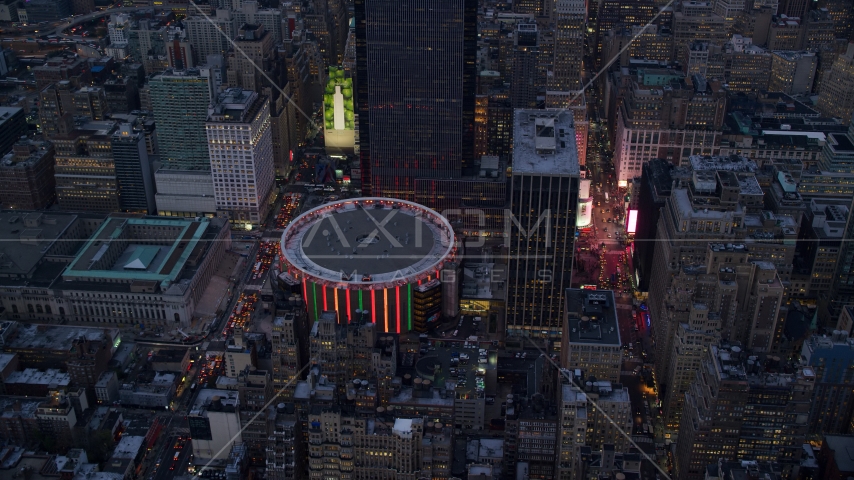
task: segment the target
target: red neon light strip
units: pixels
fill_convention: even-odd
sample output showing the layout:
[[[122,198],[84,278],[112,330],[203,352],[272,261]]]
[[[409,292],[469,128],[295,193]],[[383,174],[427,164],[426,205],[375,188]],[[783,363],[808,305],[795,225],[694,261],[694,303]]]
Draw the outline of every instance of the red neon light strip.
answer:
[[[327,287],[325,286],[322,287],[323,299],[323,307],[324,311],[327,311],[328,310],[327,299]]]
[[[375,291],[373,290],[367,290],[370,292],[371,300],[371,307],[372,323],[375,324],[377,323],[376,318],[376,308]]]
[[[350,323],[352,319],[351,318],[352,313],[351,312],[350,293],[350,289],[345,289],[346,305],[347,319],[348,323]]]
[[[306,303],[307,308],[308,308],[307,289],[307,283],[305,278],[304,278],[302,283],[303,283],[304,296],[304,300]]]
[[[397,333],[401,333],[401,320],[400,297],[400,287],[396,285],[395,290],[396,299],[397,327]]]

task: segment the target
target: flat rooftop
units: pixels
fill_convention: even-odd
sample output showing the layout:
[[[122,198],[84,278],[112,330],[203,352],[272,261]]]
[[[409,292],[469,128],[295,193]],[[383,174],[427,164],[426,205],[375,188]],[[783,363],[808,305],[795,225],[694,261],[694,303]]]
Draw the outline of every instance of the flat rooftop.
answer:
[[[27,368],[25,370],[14,372],[6,379],[5,384],[12,384],[45,385],[49,386],[66,387],[71,383],[71,377],[69,373],[64,373],[57,369],[50,369],[43,371],[33,368]]]
[[[621,346],[620,335],[614,295],[612,290],[590,290],[569,288],[565,291],[566,303],[567,327],[569,331],[569,341],[573,343],[611,345]]]
[[[119,336],[119,329],[111,329],[70,326],[27,324],[18,324],[15,332],[7,338],[6,349],[33,349],[66,350],[70,349],[73,340],[84,337],[93,342],[106,341],[108,331],[113,341]]]
[[[337,282],[370,283],[404,279],[433,269],[450,254],[453,244],[453,232],[448,221],[431,210],[413,203],[387,199],[353,199],[327,204],[307,212],[293,222],[283,234],[281,245],[286,262],[310,275]]]
[[[128,280],[175,281],[210,225],[210,221],[206,219],[199,220],[109,217],[90,239],[63,273],[63,280],[87,279],[94,281],[101,281],[109,279]]]
[[[737,172],[755,172],[758,168],[755,162],[746,157],[741,157],[736,155],[720,156],[690,155],[689,160],[694,171],[717,171],[721,170]]]
[[[77,215],[51,212],[46,213],[11,211],[1,211],[0,216],[0,275],[5,277],[30,276],[48,252],[50,246],[55,243],[78,217]]]
[[[514,121],[514,137],[512,168],[513,174],[532,174],[556,176],[578,176],[580,172],[572,113],[564,110],[538,110],[516,109]]]
[[[238,403],[238,392],[235,390],[229,390],[206,388],[208,389],[201,389],[192,408],[191,415],[199,415],[208,408],[209,408],[215,399],[217,399],[225,406],[237,407]]]

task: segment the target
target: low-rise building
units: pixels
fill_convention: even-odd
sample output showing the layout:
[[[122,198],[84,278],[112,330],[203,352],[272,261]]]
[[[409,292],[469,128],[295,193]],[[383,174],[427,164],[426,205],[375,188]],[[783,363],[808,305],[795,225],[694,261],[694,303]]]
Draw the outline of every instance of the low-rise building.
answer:
[[[242,442],[238,392],[229,390],[213,389],[202,389],[188,417],[195,461],[204,465],[211,461],[224,460],[228,457],[231,445]]]
[[[615,298],[611,290],[599,290],[567,289],[565,294],[566,302],[566,318],[563,329],[562,367],[572,370],[580,369],[590,376],[615,383],[619,381],[622,362],[622,346],[617,318]]]
[[[97,383],[95,385],[95,392],[98,403],[109,405],[115,402],[118,398],[119,385],[117,376],[114,371],[105,371],[99,378]]]
[[[139,377],[132,383],[126,383],[121,386],[119,390],[119,397],[122,404],[127,406],[150,407],[155,407],[166,408],[170,406],[171,401],[176,389],[176,375],[172,373],[158,373],[150,372],[149,374]]]
[[[67,390],[71,383],[71,377],[68,373],[64,373],[57,369],[50,369],[42,371],[32,368],[28,368],[21,371],[12,373],[5,381],[6,394],[10,395],[40,397],[44,397],[48,396],[49,392],[55,390]]]

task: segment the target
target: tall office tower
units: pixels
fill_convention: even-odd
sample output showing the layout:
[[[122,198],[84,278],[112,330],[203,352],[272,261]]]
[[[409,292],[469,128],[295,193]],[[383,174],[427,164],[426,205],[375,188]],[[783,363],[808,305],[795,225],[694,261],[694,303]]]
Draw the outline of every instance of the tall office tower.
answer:
[[[508,273],[506,332],[511,336],[530,336],[540,339],[561,340],[564,320],[564,291],[570,284],[580,171],[571,113],[559,110],[520,110],[515,110],[510,208],[512,217],[505,221],[510,254]]]
[[[44,141],[37,141],[22,139],[12,147],[12,151],[4,157],[0,167],[0,203],[4,208],[26,210],[40,210],[48,207],[55,199],[55,180],[54,176],[55,160],[55,150],[51,143]]]
[[[74,110],[76,116],[85,116],[92,120],[105,120],[111,112],[107,103],[105,92],[103,87],[83,87],[73,93],[72,98]]]
[[[563,324],[561,358],[561,367],[573,371],[577,369],[584,371],[586,375],[615,383],[619,381],[623,356],[614,293],[609,290],[585,290],[569,288],[565,291],[566,311],[566,320]]]
[[[276,405],[275,418],[270,420],[271,426],[271,433],[268,439],[265,455],[266,459],[266,469],[265,474],[269,480],[297,480],[302,475],[305,469],[304,460],[308,456],[304,450],[306,446],[303,440],[305,434],[302,423],[299,418],[299,414],[293,403],[280,403]]]
[[[854,363],[854,339],[849,338],[847,331],[836,331],[830,337],[814,334],[804,342],[801,351],[801,355],[807,365],[811,366],[815,371],[816,381],[809,421],[809,432],[817,434],[851,433],[851,421],[854,410]]]
[[[489,118],[488,114],[489,110],[489,95],[477,95],[475,103],[474,130],[474,154],[477,159],[488,154],[489,139],[488,134]]]
[[[236,49],[229,54],[228,63],[230,67],[228,71],[228,85],[233,86],[238,86],[249,90],[258,91],[264,83],[262,73],[266,63],[270,61],[274,52],[273,36],[261,25],[244,24],[240,29],[235,43]]]
[[[544,6],[543,4],[543,0],[519,0],[512,3],[514,13],[523,14],[528,14],[538,16],[542,14]]]
[[[554,411],[546,405],[547,400],[542,393],[530,394],[525,400],[515,397],[505,407],[505,416],[503,470],[503,479],[508,480],[528,477],[539,478],[554,478],[556,465],[558,418]]]
[[[817,57],[814,53],[783,51],[772,52],[772,62],[769,86],[769,91],[785,93],[791,95],[797,95],[806,94],[811,92],[817,65]]]
[[[818,8],[826,8],[833,19],[836,34],[836,38],[850,38],[851,33],[854,32],[854,0],[822,0],[818,2]]]
[[[803,37],[801,47],[805,50],[813,52],[818,50],[826,46],[833,45],[837,37],[833,18],[830,12],[826,9],[820,9],[818,10],[810,10],[806,16],[802,19],[804,25],[803,32]]]
[[[247,448],[251,463],[256,465],[265,463],[264,457],[266,450],[269,435],[267,417],[272,412],[267,412],[268,402],[273,398],[274,394],[270,373],[265,370],[250,369],[247,365],[237,376],[237,387],[239,403],[239,415],[241,427],[241,436],[244,444]]]
[[[313,325],[309,335],[311,358],[312,365],[319,365],[322,370],[324,376],[328,378],[330,382],[336,384],[340,390],[346,389],[345,383],[349,380],[347,373],[349,366],[347,361],[349,354],[347,347],[346,337],[347,331],[342,328],[338,328],[338,317],[336,311],[323,311]]]
[[[723,45],[728,39],[727,23],[724,17],[714,13],[710,2],[681,2],[681,11],[673,12],[673,36],[674,58],[684,58],[686,51],[694,40],[703,40],[718,45]]]
[[[586,20],[585,2],[581,0],[556,0],[555,4],[556,12],[553,71],[548,80],[548,89],[565,92],[580,90],[583,65],[584,39]]]
[[[603,56],[603,43],[607,33],[620,24],[628,26],[642,26],[648,24],[655,16],[658,10],[654,2],[650,0],[602,0],[598,2],[590,2],[591,7],[597,5],[596,18],[595,53],[592,57],[596,63],[595,68],[602,68],[610,59]]]
[[[151,22],[147,20],[141,20],[139,23],[132,27],[129,33],[128,50],[129,55],[138,63],[142,63],[146,73],[151,74],[160,73],[167,69],[168,65],[166,54],[166,45],[169,32],[169,28],[165,26],[160,26],[159,22]]]
[[[662,28],[657,25],[653,24],[646,26],[618,27],[607,34],[603,43],[603,57],[612,58],[619,54],[619,58],[615,60],[615,64],[622,67],[628,67],[632,59],[643,59],[661,62],[669,62],[673,53],[672,38],[669,29]]]
[[[821,113],[829,117],[840,118],[846,125],[850,122],[854,113],[854,42],[848,44],[846,53],[837,57],[830,70],[826,72],[822,82],[822,86],[816,106]]]
[[[448,453],[453,451],[453,433],[450,427],[428,428],[429,423],[423,418],[401,418],[379,413],[372,415],[358,415],[337,406],[322,409],[316,407],[308,415],[308,475],[300,478],[321,478],[333,480],[341,480],[349,478],[385,478],[390,475],[400,479],[435,478],[447,478],[450,473],[450,458]]]
[[[56,163],[55,172],[57,199],[61,209],[69,211],[115,212],[119,210],[117,179],[111,149],[111,137],[116,125],[114,122],[105,121],[86,124],[67,135],[59,136],[53,139],[56,149]]]
[[[536,108],[537,94],[540,86],[538,80],[536,67],[539,53],[537,25],[533,23],[518,23],[514,35],[515,50],[513,57],[513,68],[511,84],[512,91],[511,96],[514,108]]]
[[[706,467],[721,458],[733,460],[744,458],[779,462],[789,474],[799,467],[803,443],[806,439],[806,417],[810,407],[809,400],[813,393],[816,377],[812,368],[780,363],[775,357],[761,358],[744,351],[739,345],[711,346],[697,373],[696,379],[685,396],[685,408],[676,443],[675,466],[675,478],[682,480],[701,480],[705,478]]]
[[[739,457],[779,463],[782,467],[784,478],[792,478],[801,467],[801,460],[804,454],[803,444],[808,433],[808,417],[812,406],[811,402],[816,384],[816,376],[813,368],[791,365],[786,372],[780,366],[777,357],[773,357],[767,366],[762,364],[762,360],[758,359],[751,366],[749,359],[745,362],[750,390],[746,402],[743,421],[739,435]]]
[[[230,9],[217,9],[215,15],[209,15],[209,19],[202,16],[192,16],[182,20],[195,55],[202,64],[206,63],[209,55],[225,55],[231,47],[229,40],[236,38],[236,25]]]
[[[558,447],[555,457],[555,478],[559,480],[575,480],[578,476],[580,471],[579,458],[579,451],[581,447],[587,444],[588,420],[589,413],[586,394],[570,381],[574,372],[562,371],[561,375],[557,401],[559,406],[557,430],[558,439],[557,443]],[[575,382],[580,382],[581,378],[575,378]]]
[[[72,87],[70,81],[62,81],[46,86],[39,94],[39,121],[43,135],[49,139],[61,134],[68,134],[73,128],[74,120],[73,103],[71,100],[71,91]]]
[[[149,85],[154,116],[157,123],[161,168],[154,174],[157,188],[156,203],[159,215],[172,216],[208,216],[216,214],[216,205],[210,167],[210,157],[205,126],[211,101],[210,79],[206,77],[199,70],[192,69],[185,71],[168,71],[151,79]]]
[[[269,87],[264,87],[263,94],[271,98],[270,108],[274,165],[275,174],[276,178],[287,178],[290,173],[293,152],[298,148],[300,142],[297,133],[296,115],[302,115],[297,113],[295,102],[291,100],[292,90],[290,81],[281,86],[282,93]]]
[[[304,309],[296,308],[274,319],[271,345],[272,373],[273,388],[277,391],[281,391],[290,381],[292,385],[281,393],[283,398],[290,399],[296,386],[297,374],[307,361],[309,352],[307,317],[304,313]]]
[[[783,14],[789,17],[795,17],[803,19],[809,10],[810,6],[809,0],[780,0],[777,9],[777,14]]]
[[[137,213],[156,214],[153,171],[146,148],[145,136],[144,132],[133,129],[132,125],[126,123],[121,125],[111,138],[111,146],[119,191],[119,206],[122,211]]]
[[[697,380],[692,384],[691,391],[686,393],[685,415],[677,442],[677,453],[674,457],[676,478],[683,480],[702,479],[706,466],[719,458],[737,458],[737,440],[734,434],[740,428],[748,387],[744,371],[734,371],[730,368],[723,372],[719,363],[720,354],[717,346],[712,346],[697,373]],[[710,434],[712,429],[729,434],[729,441],[724,442],[720,435],[715,435],[713,440]],[[726,352],[728,361],[730,352]]]
[[[356,77],[363,193],[414,200],[415,178],[458,178],[474,166],[473,150],[474,108],[476,85],[476,51],[477,47],[476,0],[442,0],[432,3],[430,9],[417,8],[413,0],[357,0],[355,4],[357,69]]]
[[[749,93],[759,90],[767,90],[770,79],[771,68],[773,61],[772,54],[768,51],[755,45],[748,45],[741,51],[737,51],[725,55],[726,61],[729,68],[726,78],[731,91]]]
[[[659,379],[668,378],[667,370],[678,320],[666,323],[666,294],[672,283],[672,277],[686,267],[705,264],[707,256],[707,247],[710,242],[728,240],[737,237],[743,229],[746,205],[761,205],[762,191],[752,173],[758,168],[751,159],[735,157],[712,157],[690,156],[693,171],[677,183],[667,199],[658,223],[649,290],[650,316],[659,322],[652,331],[655,344],[656,373]],[[727,200],[712,207],[716,195],[726,196]],[[745,183],[745,190],[739,188],[742,178]],[[713,193],[720,185],[721,193]],[[737,176],[735,172],[740,172],[742,177]]]
[[[162,168],[166,169],[210,171],[210,160],[205,125],[208,115],[208,107],[211,103],[211,93],[209,89],[209,79],[201,75],[198,70],[191,69],[186,71],[170,71],[154,77],[149,81],[153,111],[158,128],[158,140]]]
[[[282,10],[278,8],[259,8],[258,2],[254,0],[246,0],[240,7],[233,10],[233,17],[237,27],[246,24],[259,25],[263,25],[265,29],[272,37],[275,44],[280,44],[283,39]]]
[[[742,21],[741,16],[746,13],[746,0],[714,0],[714,13],[723,18],[727,29],[730,31],[736,22]]]
[[[612,446],[616,452],[627,453],[631,445],[623,432],[628,433],[632,428],[634,420],[628,389],[620,384],[604,380],[595,380],[590,376],[582,379],[589,403],[588,411],[587,445],[595,449],[603,449],[607,445]],[[587,386],[587,381],[593,384]]]
[[[668,162],[662,159],[654,159],[643,165],[640,190],[638,197],[638,213],[637,230],[635,234],[635,246],[633,260],[638,281],[637,290],[648,293],[654,257],[656,232],[662,207],[664,207],[667,199],[670,195],[673,184],[671,171],[674,167]]]
[[[238,88],[231,88],[220,94],[216,104],[210,109],[206,128],[211,164],[216,205],[218,213],[228,216],[232,225],[251,228],[260,225],[266,218],[269,209],[274,180],[274,171],[269,99],[256,93]],[[243,145],[239,151],[234,149],[234,144]]]
[[[631,179],[641,176],[643,165],[656,158],[668,159],[677,163],[685,162],[692,153],[714,154],[718,144],[719,130],[725,118],[726,92],[718,82],[708,82],[703,76],[684,77],[673,70],[657,69],[663,75],[654,80],[648,76],[632,78],[628,87],[624,89],[626,94],[616,113],[615,165],[618,184],[625,187]]]
[[[710,346],[719,340],[719,336],[715,330],[721,324],[717,312],[710,314],[708,305],[703,303],[689,303],[680,304],[685,309],[677,310],[677,306],[666,313],[670,315],[677,315],[681,317],[676,330],[674,341],[674,348],[669,359],[665,360],[670,362],[669,373],[670,377],[661,381],[659,385],[668,387],[662,391],[664,411],[664,430],[668,433],[675,434],[681,420],[684,396],[694,379],[701,362]],[[674,282],[686,279],[681,275],[674,278]],[[678,291],[679,296],[689,292]]]
[[[22,108],[14,107],[0,107],[0,155],[5,155],[12,147],[12,145],[19,141],[21,137],[26,135],[27,129],[26,117]]]
[[[845,226],[838,259],[835,268],[833,283],[827,297],[819,298],[819,316],[822,324],[829,324],[832,319],[838,318],[844,306],[854,304],[854,240],[854,219],[850,213],[854,209],[854,205],[849,204],[847,222]],[[851,121],[847,134],[839,133],[828,134],[822,153],[822,157],[819,165],[822,177],[832,176],[835,172],[844,178],[854,172],[854,121]],[[854,49],[849,45],[849,51]]]

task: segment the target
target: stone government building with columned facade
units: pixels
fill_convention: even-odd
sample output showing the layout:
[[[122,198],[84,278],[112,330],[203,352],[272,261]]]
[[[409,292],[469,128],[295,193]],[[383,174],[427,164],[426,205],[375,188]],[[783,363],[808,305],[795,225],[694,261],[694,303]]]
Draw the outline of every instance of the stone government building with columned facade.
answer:
[[[139,324],[188,326],[199,301],[224,253],[230,246],[228,221],[221,218],[184,219],[125,215],[99,215],[56,212],[21,212],[1,211],[0,216],[0,273],[0,301],[8,319],[39,321],[64,320],[77,324],[107,324],[122,325]]]

